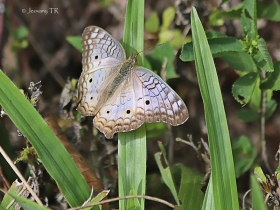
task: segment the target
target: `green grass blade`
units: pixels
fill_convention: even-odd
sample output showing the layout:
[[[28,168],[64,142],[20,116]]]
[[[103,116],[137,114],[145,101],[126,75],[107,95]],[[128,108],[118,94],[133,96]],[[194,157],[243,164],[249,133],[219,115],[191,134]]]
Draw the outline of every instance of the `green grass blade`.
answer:
[[[0,104],[13,122],[31,143],[47,171],[57,183],[61,191],[71,206],[79,206],[87,199],[90,194],[89,188],[82,175],[68,153],[59,140],[46,123],[26,98],[1,70],[0,72]]]
[[[119,196],[121,197],[127,195],[129,195],[131,190],[133,190],[139,195],[145,195],[146,179],[146,142],[145,129],[143,125],[140,128],[134,131],[126,133],[119,133],[118,150],[118,169],[119,191]],[[127,199],[119,201],[120,209],[126,209],[127,205]],[[144,209],[144,199],[140,199],[141,209]]]
[[[204,196],[203,192],[201,190],[202,185],[201,182],[203,178],[202,174],[200,174],[182,165],[178,165],[181,169],[182,170],[181,175],[181,180],[180,184],[179,197],[182,202],[181,210],[186,210],[201,209],[202,204]]]
[[[165,167],[162,165],[161,158],[162,153],[159,152],[154,155],[155,159],[160,171],[162,178],[164,182],[170,190],[178,206],[180,203],[178,198],[178,194],[174,183],[173,177],[171,172],[170,167],[163,168]],[[167,162],[166,164],[168,165]]]
[[[128,0],[128,2],[126,12],[124,31],[123,44],[127,56],[129,56],[137,52],[143,51],[144,47],[144,0]],[[143,61],[143,57],[140,53],[137,60],[137,65],[142,65]]]
[[[204,210],[215,210],[214,204],[213,193],[212,177],[210,177],[209,183],[207,187],[206,193],[203,201],[203,205],[201,209]]]
[[[251,176],[250,183],[252,191],[251,190],[252,205],[252,209],[265,210],[267,210],[267,208],[264,202],[263,192],[262,191],[259,184],[258,183],[256,179],[252,174]]]
[[[206,123],[208,132],[211,166],[212,172],[211,176],[213,191],[212,198],[214,202],[214,206],[216,210],[225,209],[239,209],[236,184],[234,166],[227,122],[217,75],[215,67],[209,46],[207,42],[206,36],[199,18],[195,9],[193,7],[191,14],[191,20],[195,58],[195,62],[200,90],[202,97],[204,106]]]
[[[118,168],[119,192],[119,196],[129,195],[132,189],[134,191],[139,195],[145,195],[146,179],[146,135],[145,124],[137,130],[125,133],[119,133],[118,150],[119,165]],[[127,57],[134,53],[139,52],[143,50],[144,42],[144,0],[132,1],[134,0],[128,0],[125,23],[124,32],[123,44]],[[128,200],[119,200],[119,209],[127,209]],[[141,65],[143,61],[143,56],[138,56],[137,64]],[[140,207],[142,209],[144,209],[144,199],[139,199]]]
[[[49,208],[47,208],[38,204],[35,202],[30,200],[30,199],[15,195],[7,193],[9,196],[16,200],[23,209],[28,209],[45,210],[49,210]],[[1,190],[2,192],[6,193],[5,191]]]

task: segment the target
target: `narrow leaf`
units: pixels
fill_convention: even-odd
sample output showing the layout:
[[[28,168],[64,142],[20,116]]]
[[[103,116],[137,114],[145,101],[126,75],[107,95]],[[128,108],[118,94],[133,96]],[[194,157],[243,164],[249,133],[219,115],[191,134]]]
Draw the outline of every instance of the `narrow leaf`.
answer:
[[[145,195],[146,183],[146,137],[145,124],[139,128],[137,130],[125,133],[119,133],[118,148],[118,178],[119,196],[124,196],[129,195],[130,191],[133,190],[139,195]],[[133,55],[131,54],[138,52],[143,51],[144,45],[144,0],[140,0],[136,1],[132,0],[128,0],[126,11],[123,44],[127,56]],[[127,209],[127,200],[119,200],[119,209]],[[138,199],[142,210],[144,210],[145,206],[145,199]],[[137,65],[142,65],[143,61],[143,56],[139,55],[137,61]]]
[[[192,170],[187,168],[182,165],[181,167],[180,167],[182,171],[181,178],[179,194],[179,199],[181,200],[182,204],[181,208],[182,210],[186,210],[201,209],[202,204],[204,196],[203,192],[201,190],[202,186],[201,182],[203,178],[203,175],[196,172]]]
[[[206,36],[201,23],[198,17],[196,10],[192,7],[191,18],[192,22],[191,22],[193,37],[195,60],[199,86],[203,101],[204,106],[206,123],[207,127],[210,152],[211,167],[212,171],[211,175],[211,179],[213,190],[212,189],[213,195],[208,192],[208,196],[210,196],[213,201],[215,209],[239,209],[233,160],[230,140],[226,117],[217,74],[209,46],[207,42]]]
[[[265,210],[267,210],[267,207],[265,206],[263,194],[261,189],[259,185],[254,176],[251,176],[251,178],[250,182],[252,190],[251,194],[252,202],[252,209]]]
[[[156,153],[155,155],[155,159],[158,166],[160,170],[161,175],[164,182],[168,187],[170,189],[173,196],[178,206],[180,204],[179,201],[177,192],[172,175],[172,174],[169,167],[164,168],[161,162],[161,157],[162,153]]]

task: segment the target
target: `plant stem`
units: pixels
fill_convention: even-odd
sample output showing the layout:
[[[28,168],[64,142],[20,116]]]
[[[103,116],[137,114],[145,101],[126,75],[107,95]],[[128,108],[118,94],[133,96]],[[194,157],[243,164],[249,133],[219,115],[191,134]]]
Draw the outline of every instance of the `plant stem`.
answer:
[[[261,156],[266,166],[270,173],[272,173],[272,171],[268,161],[266,145],[265,134],[265,124],[266,106],[266,90],[261,90],[261,111],[260,128],[260,133],[261,151]],[[265,72],[263,69],[261,72],[261,77],[263,80],[266,76]]]

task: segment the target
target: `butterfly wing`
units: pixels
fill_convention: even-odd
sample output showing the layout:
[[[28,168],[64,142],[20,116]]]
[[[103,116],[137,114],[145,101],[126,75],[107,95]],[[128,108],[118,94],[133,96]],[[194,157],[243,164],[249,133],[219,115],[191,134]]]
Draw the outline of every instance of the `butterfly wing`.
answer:
[[[157,75],[148,69],[137,65],[134,69],[136,77],[141,81],[142,85],[142,89],[135,91],[140,91],[134,95],[143,95],[143,101],[141,101],[139,96],[136,100],[136,105],[137,109],[136,114],[136,118],[143,121],[148,122],[163,122],[168,123],[174,126],[179,125],[185,122],[189,118],[188,110],[185,104],[178,94],[167,84]],[[142,110],[143,103],[144,105],[143,110]]]
[[[184,123],[188,118],[188,111],[182,99],[157,75],[145,68],[136,66],[127,78],[122,83],[114,93],[114,95],[107,101],[94,118],[94,125],[108,138],[112,138],[114,133],[119,132],[125,132],[136,129],[141,126],[145,122],[165,122],[175,126]]]
[[[179,125],[185,122],[189,117],[187,108],[183,101],[173,89],[167,84],[157,75],[148,69],[140,66],[137,66],[134,68],[135,76],[142,84],[142,88],[134,91],[138,91],[135,95],[137,96],[136,101],[136,107],[138,107],[136,114],[136,118],[145,122],[165,122],[170,124],[174,126]],[[143,107],[143,111],[139,109]]]
[[[125,132],[130,131],[136,129],[141,126],[144,122],[136,118],[135,115],[136,110],[135,109],[135,95],[133,87],[132,78],[133,77],[129,76],[120,84],[112,96],[103,106],[100,110],[95,117],[93,121],[95,127],[99,129],[107,138],[112,138],[114,133],[119,132]],[[141,89],[141,85],[137,87]]]
[[[82,60],[83,70],[78,82],[78,98],[79,104],[77,110],[83,114],[81,115],[95,115],[103,104],[107,99],[101,96],[103,92],[118,72],[122,64],[126,58],[125,52],[123,48],[118,41],[114,39],[111,35],[104,30],[98,27],[94,26],[88,26],[84,31],[82,37],[82,48],[83,46]]]

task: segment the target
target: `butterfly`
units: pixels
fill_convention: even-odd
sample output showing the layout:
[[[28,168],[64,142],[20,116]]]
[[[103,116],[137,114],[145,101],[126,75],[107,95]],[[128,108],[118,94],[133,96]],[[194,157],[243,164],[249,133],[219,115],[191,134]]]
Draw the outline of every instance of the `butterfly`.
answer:
[[[108,139],[113,138],[114,133],[121,132],[125,132],[137,129],[145,122],[165,122],[175,126],[184,123],[188,118],[188,111],[186,106],[183,101],[172,88],[167,85],[161,78],[150,70],[141,66],[135,66],[137,54],[133,55],[127,59],[122,45],[103,29],[96,26],[90,26],[84,29],[82,36],[82,62],[83,70],[79,79],[77,87],[78,91],[78,105],[77,110],[84,116],[94,116],[93,123],[96,128],[103,133]]]

